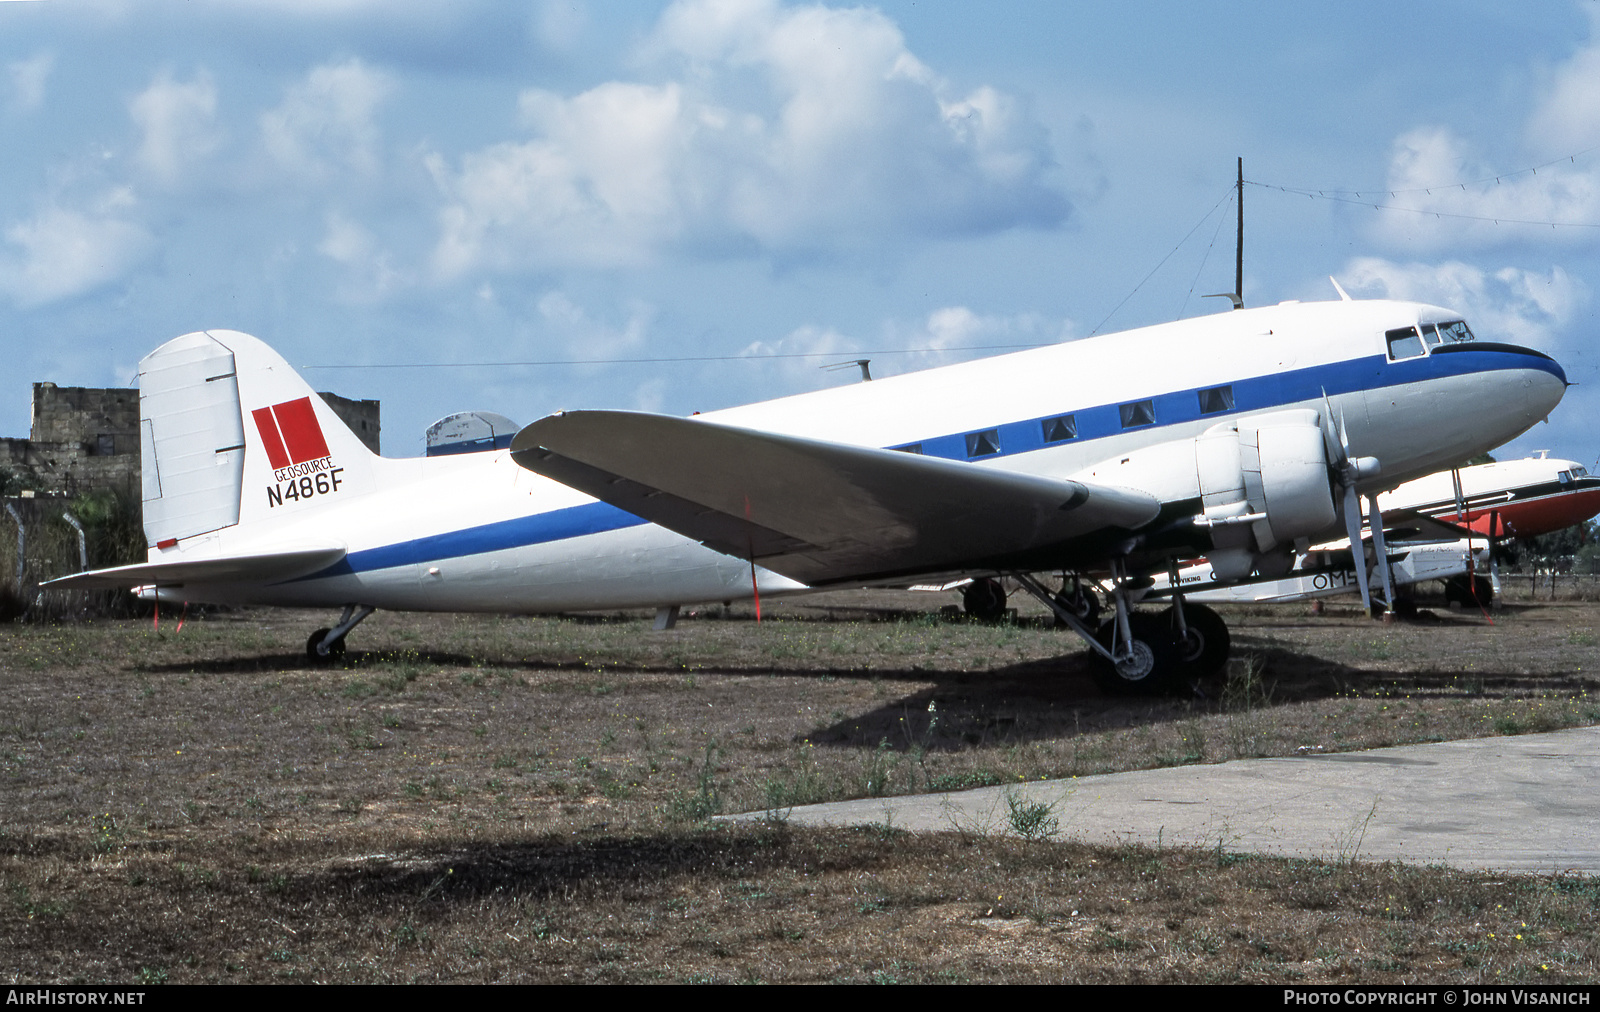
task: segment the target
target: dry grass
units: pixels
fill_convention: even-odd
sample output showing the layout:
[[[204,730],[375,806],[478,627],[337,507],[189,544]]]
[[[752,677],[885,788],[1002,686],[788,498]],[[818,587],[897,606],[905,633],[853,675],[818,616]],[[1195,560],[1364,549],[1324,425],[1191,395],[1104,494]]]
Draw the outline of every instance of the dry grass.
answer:
[[[1114,701],[1096,695],[1073,641],[1030,617],[1009,627],[941,623],[919,611],[943,600],[895,595],[845,595],[773,606],[759,627],[742,607],[685,619],[674,633],[652,634],[643,615],[596,619],[376,616],[358,630],[343,668],[306,669],[298,652],[316,617],[272,610],[188,618],[182,631],[124,622],[0,628],[0,975],[11,981],[800,980],[900,981],[1099,980],[1593,980],[1600,882],[1478,875],[1438,869],[1306,863],[1225,854],[854,831],[708,826],[712,812],[1289,752],[1306,745],[1333,750],[1570,726],[1600,720],[1592,658],[1600,607],[1566,602],[1482,618],[1452,614],[1405,625],[1372,624],[1345,610],[1314,619],[1299,609],[1236,609],[1233,678],[1203,699]]]

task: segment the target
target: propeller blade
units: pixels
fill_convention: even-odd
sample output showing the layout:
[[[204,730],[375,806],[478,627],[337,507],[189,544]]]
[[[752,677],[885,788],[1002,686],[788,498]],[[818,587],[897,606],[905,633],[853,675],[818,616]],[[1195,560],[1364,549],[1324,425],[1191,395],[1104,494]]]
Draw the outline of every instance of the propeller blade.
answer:
[[[1343,509],[1347,531],[1352,551],[1352,560],[1356,573],[1363,606],[1370,614],[1371,606],[1367,568],[1361,535],[1361,515],[1358,498],[1354,485],[1349,485],[1344,488]]]
[[[1330,399],[1323,389],[1324,407],[1321,417],[1323,437],[1329,465],[1335,475],[1340,476],[1338,480],[1342,483],[1342,479],[1348,459],[1347,449],[1343,444],[1343,434],[1335,431],[1334,414]]]
[[[1376,496],[1368,497],[1369,510],[1369,521],[1378,566],[1385,597],[1385,603],[1392,611],[1394,604],[1394,593],[1383,528],[1383,520]]]

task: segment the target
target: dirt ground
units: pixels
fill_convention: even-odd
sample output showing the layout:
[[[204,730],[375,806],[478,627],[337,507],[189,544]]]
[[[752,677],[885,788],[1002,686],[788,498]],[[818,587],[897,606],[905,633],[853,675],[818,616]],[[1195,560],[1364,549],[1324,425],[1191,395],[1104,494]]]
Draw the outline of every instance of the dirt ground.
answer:
[[[592,617],[375,616],[357,630],[341,665],[307,667],[302,644],[328,616],[262,609],[115,622],[0,626],[0,976],[11,982],[794,981],[1594,981],[1600,882],[1588,878],[1479,875],[1437,868],[1288,861],[1210,851],[1086,847],[1051,841],[1038,822],[1015,821],[1008,839],[720,824],[710,815],[826,800],[965,787],[1156,766],[1544,730],[1600,721],[1595,652],[1600,606],[1582,601],[1515,603],[1490,617],[1427,604],[1417,621],[1377,624],[1346,605],[1223,608],[1235,641],[1228,676],[1183,699],[1106,699],[1092,686],[1083,650],[1032,610],[998,626],[940,619],[947,596],[878,592],[766,602],[759,625],[747,605],[705,608],[658,634],[645,614]]]

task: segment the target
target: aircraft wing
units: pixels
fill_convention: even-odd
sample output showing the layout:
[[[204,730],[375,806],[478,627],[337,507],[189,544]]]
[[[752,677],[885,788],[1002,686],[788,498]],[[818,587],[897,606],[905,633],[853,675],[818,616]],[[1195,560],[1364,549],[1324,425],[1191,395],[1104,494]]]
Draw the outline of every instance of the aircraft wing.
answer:
[[[1160,501],[1143,491],[1042,477],[901,452],[775,434],[697,419],[618,411],[578,411],[555,414],[522,428],[510,448],[516,463],[732,556],[751,559],[771,570],[813,586],[844,582],[871,582],[912,575],[1015,568],[1039,571],[1103,559],[1134,530],[1158,516]]]
[[[1433,517],[1414,511],[1397,511],[1393,518],[1388,512],[1384,512],[1384,535],[1387,542],[1404,541],[1456,541],[1469,538],[1484,540],[1484,535],[1475,532],[1464,526],[1458,526],[1445,519]],[[1370,531],[1366,531],[1363,538],[1370,538]]]
[[[218,558],[141,563],[85,572],[49,581],[40,586],[51,589],[120,589],[152,584],[166,587],[176,587],[191,583],[219,584],[240,583],[276,583],[317,572],[340,561],[347,554],[344,547],[318,547]]]

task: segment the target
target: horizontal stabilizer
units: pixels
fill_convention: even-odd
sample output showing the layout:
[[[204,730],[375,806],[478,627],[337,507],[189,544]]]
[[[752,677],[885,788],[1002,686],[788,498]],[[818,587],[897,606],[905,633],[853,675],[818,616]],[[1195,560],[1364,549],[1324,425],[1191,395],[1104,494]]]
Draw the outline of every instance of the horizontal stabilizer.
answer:
[[[619,411],[576,411],[549,416],[522,429],[510,445],[516,463],[730,555],[751,559],[774,571],[810,585],[887,579],[896,576],[1009,568],[1047,570],[1105,557],[1110,546],[1157,515],[1160,503],[1148,493],[1026,474],[902,452],[772,434],[698,419]]]
[[[217,584],[282,582],[319,571],[342,560],[347,552],[343,547],[321,547],[218,558],[148,562],[85,572],[49,581],[40,586],[47,589],[116,589],[147,585],[177,587],[189,583]]]

